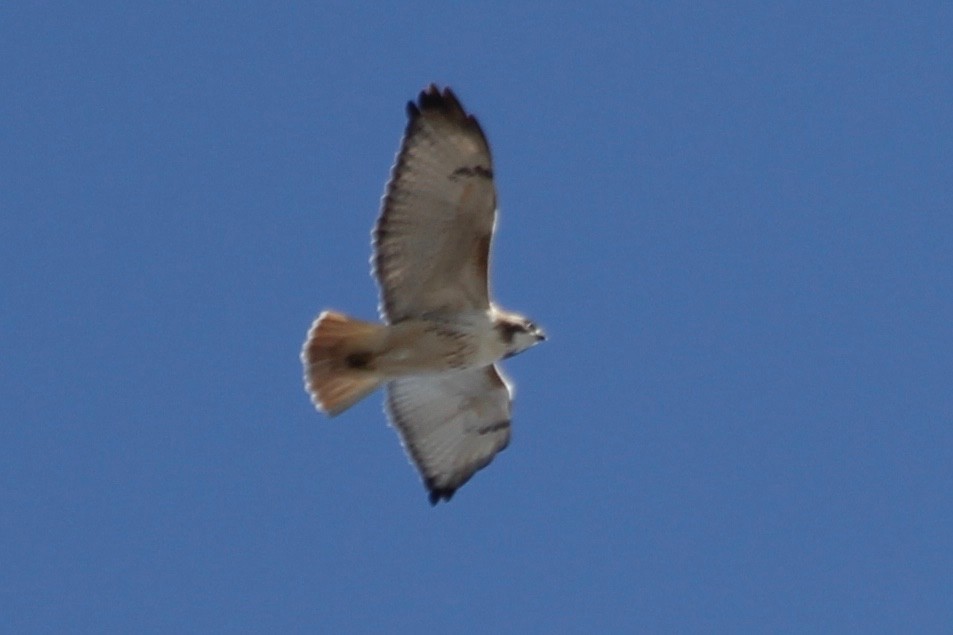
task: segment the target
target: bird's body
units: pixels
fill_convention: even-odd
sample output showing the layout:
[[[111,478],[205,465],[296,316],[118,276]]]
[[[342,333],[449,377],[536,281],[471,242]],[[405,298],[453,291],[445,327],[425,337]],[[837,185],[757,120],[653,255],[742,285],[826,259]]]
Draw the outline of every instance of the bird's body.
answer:
[[[432,85],[408,106],[409,122],[374,233],[374,272],[381,287],[383,324],[358,320],[333,311],[324,311],[313,324],[302,351],[306,386],[317,408],[331,415],[339,414],[384,383],[388,390],[388,413],[430,491],[431,503],[446,499],[509,443],[511,391],[495,364],[501,359],[514,355],[544,339],[542,331],[524,317],[498,309],[490,302],[488,279],[489,252],[495,220],[496,196],[488,146],[476,119],[466,113],[449,88],[441,91]]]
[[[444,319],[439,317],[407,319],[384,329],[385,335],[380,353],[375,358],[376,367],[383,377],[390,379],[408,375],[421,375],[448,372],[493,364],[506,354],[506,342],[500,337],[489,311],[474,311],[455,314]]]

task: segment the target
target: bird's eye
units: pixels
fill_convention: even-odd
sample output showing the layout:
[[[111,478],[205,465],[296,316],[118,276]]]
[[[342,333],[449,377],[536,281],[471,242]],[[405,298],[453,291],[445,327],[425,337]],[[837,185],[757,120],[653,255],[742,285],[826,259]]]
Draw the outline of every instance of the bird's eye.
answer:
[[[527,321],[525,325],[526,328],[528,332],[534,332],[537,330],[537,326],[531,321]]]

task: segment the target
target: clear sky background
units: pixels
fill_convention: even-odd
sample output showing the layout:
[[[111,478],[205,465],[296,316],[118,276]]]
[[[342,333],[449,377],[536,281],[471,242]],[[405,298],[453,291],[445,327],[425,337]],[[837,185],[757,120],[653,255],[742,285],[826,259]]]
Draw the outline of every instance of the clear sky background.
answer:
[[[380,3],[24,3],[0,10],[0,633],[384,633],[939,633],[953,630],[953,10],[949,3]],[[433,509],[374,396],[332,422],[315,412],[302,389],[298,351],[313,317],[326,306],[373,318],[378,294],[368,271],[369,233],[405,121],[405,103],[430,81],[451,85],[487,131],[494,153],[501,213],[494,253],[493,289],[501,305],[529,314],[549,331],[549,342],[504,364],[517,387],[512,445],[447,503]]]

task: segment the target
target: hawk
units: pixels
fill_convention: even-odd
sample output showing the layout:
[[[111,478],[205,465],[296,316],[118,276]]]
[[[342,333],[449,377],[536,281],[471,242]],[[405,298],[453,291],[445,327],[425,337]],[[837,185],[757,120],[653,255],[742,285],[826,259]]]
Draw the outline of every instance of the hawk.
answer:
[[[544,341],[544,332],[526,317],[498,309],[489,298],[488,265],[496,212],[496,199],[490,148],[476,117],[466,112],[451,89],[430,85],[407,105],[408,121],[373,234],[372,269],[380,288],[380,312],[384,324],[363,321],[327,309],[312,324],[301,352],[306,388],[318,410],[333,416],[341,413],[383,384],[387,387],[386,411],[406,450],[422,476],[431,504],[446,500],[509,443],[512,390],[496,363]]]

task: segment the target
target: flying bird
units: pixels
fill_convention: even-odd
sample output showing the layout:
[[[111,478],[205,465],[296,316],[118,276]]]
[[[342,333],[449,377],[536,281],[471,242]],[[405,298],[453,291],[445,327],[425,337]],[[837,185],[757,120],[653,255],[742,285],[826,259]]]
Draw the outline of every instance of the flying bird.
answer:
[[[495,225],[496,199],[490,148],[476,117],[466,112],[450,88],[440,89],[432,84],[407,105],[408,122],[382,203],[382,210],[372,233],[372,269],[380,288],[380,313],[384,324],[362,321],[328,309],[320,314],[310,328],[301,353],[306,388],[318,410],[333,416],[341,413],[382,385],[386,385],[386,411],[426,486],[431,504],[446,500],[509,444],[512,392],[497,363],[546,339],[542,330],[526,317],[499,309],[490,299],[488,276],[490,248]]]

